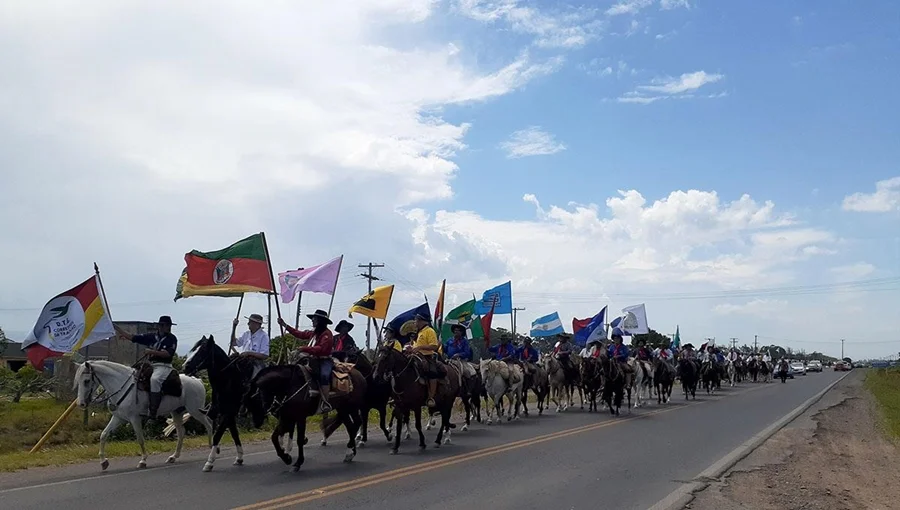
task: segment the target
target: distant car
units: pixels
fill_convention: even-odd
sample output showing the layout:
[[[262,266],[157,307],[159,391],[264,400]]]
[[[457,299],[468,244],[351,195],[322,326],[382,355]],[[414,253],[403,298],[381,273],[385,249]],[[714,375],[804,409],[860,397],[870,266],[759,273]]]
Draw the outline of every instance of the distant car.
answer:
[[[851,369],[843,362],[835,362],[833,368],[834,371],[847,371]]]
[[[798,361],[790,363],[790,367],[794,374],[799,375],[803,375],[803,376],[807,375],[807,370],[803,363]]]
[[[820,360],[811,360],[807,365],[807,372],[822,372],[823,370],[823,366]]]

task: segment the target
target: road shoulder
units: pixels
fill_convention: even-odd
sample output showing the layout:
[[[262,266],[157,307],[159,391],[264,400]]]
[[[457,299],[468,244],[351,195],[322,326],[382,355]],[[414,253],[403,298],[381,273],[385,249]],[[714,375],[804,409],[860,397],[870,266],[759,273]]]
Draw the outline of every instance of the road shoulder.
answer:
[[[900,497],[900,489],[895,482],[900,474],[900,466],[895,464],[899,449],[884,437],[877,424],[879,415],[874,399],[864,386],[865,372],[854,371],[805,412],[766,441],[762,445],[719,478],[697,493],[693,501],[685,507],[694,510],[711,510],[826,509],[831,510],[869,508],[896,508],[896,502]]]

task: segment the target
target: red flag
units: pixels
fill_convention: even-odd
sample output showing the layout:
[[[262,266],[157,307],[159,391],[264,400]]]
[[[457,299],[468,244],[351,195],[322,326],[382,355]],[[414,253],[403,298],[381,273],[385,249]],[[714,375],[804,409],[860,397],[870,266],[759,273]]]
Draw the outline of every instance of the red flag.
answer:
[[[573,328],[573,334],[577,334],[580,330],[589,325],[593,318],[581,319],[573,318],[572,322]]]
[[[433,319],[436,329],[438,336],[440,337],[442,329],[443,324],[444,310],[444,303],[446,279],[442,280],[442,284],[438,299],[435,308]]]
[[[480,318],[484,335],[485,347],[487,350],[490,346],[490,332],[491,324],[494,312],[494,308],[496,304],[496,299],[492,304],[491,309],[488,314]]]

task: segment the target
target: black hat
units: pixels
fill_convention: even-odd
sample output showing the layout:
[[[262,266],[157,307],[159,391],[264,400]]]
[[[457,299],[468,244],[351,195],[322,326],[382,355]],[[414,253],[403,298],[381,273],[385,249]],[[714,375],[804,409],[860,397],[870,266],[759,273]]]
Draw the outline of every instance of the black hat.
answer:
[[[560,338],[572,338],[573,335],[566,332],[563,332],[556,335]]]
[[[431,317],[422,313],[416,313],[414,319],[417,320],[422,320],[430,323],[431,321]]]
[[[342,320],[334,327],[335,331],[340,331],[341,327],[346,327],[348,332],[353,329],[354,325],[354,324],[346,320]]]
[[[691,343],[687,343],[683,345],[684,350],[685,349],[693,349],[694,347]]]
[[[317,318],[324,320],[328,324],[332,324],[332,321],[330,320],[326,311],[319,309],[321,310],[317,310],[312,314],[308,314],[307,317],[311,319],[311,320]]]
[[[457,330],[461,330],[464,335],[466,332],[466,327],[460,324],[451,324],[450,327],[451,332],[455,332]]]
[[[164,315],[159,318],[157,325],[167,325],[172,326],[177,324],[173,323],[171,317],[166,315]]]

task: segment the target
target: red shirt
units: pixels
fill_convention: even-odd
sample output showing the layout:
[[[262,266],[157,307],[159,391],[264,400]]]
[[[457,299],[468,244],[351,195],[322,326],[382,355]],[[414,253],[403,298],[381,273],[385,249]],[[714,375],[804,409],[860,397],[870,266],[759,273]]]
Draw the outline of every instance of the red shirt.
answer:
[[[285,329],[292,335],[301,340],[311,340],[310,345],[298,348],[299,352],[304,352],[317,357],[327,357],[331,356],[333,350],[334,342],[333,334],[330,330],[326,329],[318,335],[314,330],[301,331],[289,326],[285,326]]]

